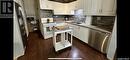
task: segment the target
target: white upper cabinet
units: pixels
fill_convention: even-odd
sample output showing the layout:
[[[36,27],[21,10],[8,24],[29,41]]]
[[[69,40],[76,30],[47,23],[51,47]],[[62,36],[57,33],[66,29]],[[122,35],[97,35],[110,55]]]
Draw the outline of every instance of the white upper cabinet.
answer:
[[[62,3],[56,2],[45,0],[39,0],[40,5],[40,9],[50,9],[54,10],[54,14],[59,15],[74,15],[74,11],[76,7],[76,1],[69,3]]]
[[[65,14],[65,8],[66,8],[65,4],[61,3],[54,2],[53,5],[54,14],[59,15]]]
[[[45,0],[41,0],[39,1],[40,5],[40,9],[50,9],[54,10],[54,14],[59,14],[64,15],[62,14],[69,15],[73,15],[74,14],[74,10],[81,9],[83,9],[84,15],[99,15],[108,16],[112,16],[116,15],[116,0],[79,0],[69,3],[61,3]]]
[[[108,16],[112,16],[116,14],[115,11],[116,13],[116,0],[78,0],[77,5],[77,9],[83,9],[84,15],[101,15],[106,16],[104,15]]]
[[[91,10],[92,15],[101,15],[106,16],[104,15],[108,16],[110,16],[108,15],[112,16],[116,15],[115,11],[116,13],[116,0],[92,0],[92,10],[91,8],[92,12]]]
[[[53,4],[56,6],[52,9],[54,9],[54,14],[58,14],[67,15],[74,15],[74,11],[76,8],[76,1],[74,2],[69,3],[65,3]]]
[[[92,12],[91,11],[92,6],[91,8],[92,5],[91,0],[77,0],[76,5],[76,9],[75,7],[76,10],[81,9],[83,9],[83,13],[84,15],[88,15]]]
[[[102,6],[101,10],[102,9],[101,13],[103,14],[107,14],[114,15],[116,14],[116,0],[103,0]]]
[[[74,15],[74,10],[76,9],[76,5],[77,1],[69,3],[66,3],[66,7],[65,11],[66,9],[66,14],[73,15]]]
[[[83,5],[84,9],[83,7],[84,11],[85,16],[86,15],[90,15],[91,13],[92,4],[92,0],[83,0]]]
[[[53,6],[50,1],[46,0],[39,0],[40,5],[40,9],[53,9]]]

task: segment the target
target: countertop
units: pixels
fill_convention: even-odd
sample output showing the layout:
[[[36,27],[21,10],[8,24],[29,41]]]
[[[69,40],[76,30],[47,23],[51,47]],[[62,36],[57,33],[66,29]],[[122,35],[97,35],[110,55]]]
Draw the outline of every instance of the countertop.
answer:
[[[77,23],[69,21],[64,21],[66,22],[55,22],[55,24],[60,25],[65,25],[63,23],[71,24],[74,25],[82,27],[87,28],[98,31],[105,33],[111,34],[111,32],[104,29],[100,28],[96,26],[90,25],[88,25],[84,23]]]
[[[64,22],[66,23],[78,26],[91,29],[102,32],[106,33],[111,34],[111,32],[100,28],[92,25],[88,25],[84,23],[80,23],[80,24],[69,22]]]

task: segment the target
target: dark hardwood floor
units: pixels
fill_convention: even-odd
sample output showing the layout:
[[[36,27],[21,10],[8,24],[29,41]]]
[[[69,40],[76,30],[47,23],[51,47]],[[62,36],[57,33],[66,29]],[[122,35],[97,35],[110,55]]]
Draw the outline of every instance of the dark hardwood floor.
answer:
[[[106,56],[103,54],[93,49],[86,44],[84,44],[84,43],[80,41],[76,38],[73,37],[73,46],[65,49],[58,52],[55,52],[52,42],[52,38],[46,39],[46,40],[42,38],[42,37],[39,31],[35,31],[37,32],[33,32],[29,33],[29,35],[28,40],[29,38],[25,52],[26,53],[22,56],[18,57],[18,60],[48,60],[49,57],[54,58],[75,58],[73,57],[83,58],[80,60],[107,60]]]

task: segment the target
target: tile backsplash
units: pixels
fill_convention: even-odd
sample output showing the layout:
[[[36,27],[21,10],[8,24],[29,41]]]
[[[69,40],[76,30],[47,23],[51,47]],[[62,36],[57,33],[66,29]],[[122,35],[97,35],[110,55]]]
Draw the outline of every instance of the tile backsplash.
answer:
[[[98,26],[100,28],[110,31],[112,31],[115,19],[115,16],[93,16],[92,19],[92,25]]]
[[[74,16],[72,15],[54,15],[53,17],[55,22],[61,22],[66,21],[74,20]],[[67,17],[67,20],[66,19]]]

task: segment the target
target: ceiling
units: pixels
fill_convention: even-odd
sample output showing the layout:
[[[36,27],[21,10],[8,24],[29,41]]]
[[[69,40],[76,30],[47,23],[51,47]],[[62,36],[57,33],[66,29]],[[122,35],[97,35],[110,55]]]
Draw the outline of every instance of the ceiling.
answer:
[[[63,3],[68,3],[76,1],[77,0],[48,0],[51,1]]]

